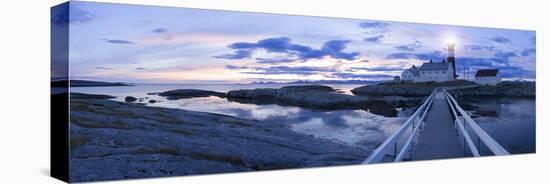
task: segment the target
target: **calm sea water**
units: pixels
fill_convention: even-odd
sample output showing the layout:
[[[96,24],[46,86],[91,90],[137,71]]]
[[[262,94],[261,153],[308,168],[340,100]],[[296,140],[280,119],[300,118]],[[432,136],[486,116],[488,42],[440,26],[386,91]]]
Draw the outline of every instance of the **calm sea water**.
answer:
[[[147,106],[163,107],[205,112],[224,114],[249,119],[254,119],[263,121],[267,123],[275,123],[287,125],[294,131],[314,136],[331,140],[335,142],[368,149],[373,150],[395,131],[406,119],[406,117],[390,118],[376,115],[362,110],[322,111],[311,110],[297,107],[274,105],[265,105],[245,104],[229,101],[225,98],[209,97],[194,98],[175,100],[168,100],[157,95],[148,95],[147,93],[161,92],[176,89],[196,89],[211,90],[221,92],[226,92],[230,90],[264,88],[279,88],[289,84],[216,84],[140,84],[133,86],[101,87],[77,87],[71,88],[71,92],[75,92],[91,94],[103,94],[116,96],[116,101],[124,101],[125,96],[133,96],[137,98],[141,98],[145,103],[152,99],[160,101],[152,104],[147,103]],[[351,94],[350,90],[362,85],[328,85],[344,93]]]
[[[515,98],[475,98],[467,100],[472,104],[478,106],[480,110],[492,113],[492,116],[485,116],[473,119],[478,123],[478,125],[482,128],[506,149],[511,153],[517,154],[520,153],[534,153],[536,150],[536,107],[535,99]],[[484,152],[489,151],[485,149]]]
[[[92,94],[103,94],[115,96],[117,101],[124,101],[125,96],[133,96],[140,99],[149,106],[163,107],[223,114],[249,119],[261,120],[267,123],[275,123],[287,125],[294,131],[348,145],[373,150],[400,127],[399,126],[408,118],[401,112],[399,117],[393,118],[384,117],[360,110],[318,111],[295,107],[272,105],[243,104],[216,97],[208,97],[173,100],[168,100],[157,95],[148,95],[147,93],[161,92],[176,89],[199,89],[226,92],[230,90],[264,88],[280,88],[285,84],[156,84],[138,84],[134,86],[100,87],[77,87],[71,88],[71,92],[76,92]],[[470,99],[473,104],[489,110],[498,109],[497,117],[482,117],[474,119],[484,129],[508,150],[512,153],[529,153],[535,151],[535,100],[525,99]],[[350,90],[362,85],[328,85],[344,93],[351,94]],[[146,103],[152,99],[160,101],[152,104]]]

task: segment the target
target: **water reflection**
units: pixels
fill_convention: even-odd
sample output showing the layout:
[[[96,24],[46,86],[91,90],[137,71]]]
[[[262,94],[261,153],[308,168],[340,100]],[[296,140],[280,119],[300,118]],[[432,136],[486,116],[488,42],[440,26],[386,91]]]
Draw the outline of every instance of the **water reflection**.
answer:
[[[401,124],[414,112],[415,108],[405,109],[399,109],[399,118],[391,118],[379,116],[360,110],[324,111],[319,111],[287,106],[283,106],[271,104],[262,105],[252,104],[243,104],[216,97],[209,97],[173,100],[167,100],[163,97],[155,95],[150,95],[146,93],[188,88],[212,90],[223,92],[236,89],[247,89],[263,87],[270,87],[274,88],[281,87],[281,85],[167,85],[138,85],[129,87],[99,87],[71,88],[71,92],[77,92],[95,94],[103,94],[115,96],[117,101],[123,101],[126,96],[142,97],[146,103],[149,99],[158,100],[156,103],[146,105],[153,106],[223,114],[241,118],[258,120],[267,123],[275,123],[287,126],[297,132],[334,141],[340,143],[365,148],[369,150],[373,150],[398,129]],[[470,110],[474,113],[475,120],[482,128],[511,153],[535,153],[536,145],[535,139],[536,135],[535,99],[501,98],[471,98],[469,99],[460,99],[461,105],[464,109],[469,109],[467,104],[473,105]],[[343,86],[331,86],[347,93],[358,85],[347,85]],[[406,132],[404,138],[411,132]]]
[[[370,150],[374,149],[399,128],[399,127],[406,119],[402,117],[398,118],[391,118],[375,115],[365,111],[361,110],[320,111],[288,106],[283,106],[272,104],[261,105],[253,104],[244,104],[217,97],[206,97],[175,100],[168,100],[157,95],[148,95],[147,93],[176,89],[189,88],[189,86],[135,86],[131,87],[105,87],[83,88],[71,88],[72,92],[76,92],[98,94],[104,94],[116,96],[116,101],[124,101],[124,96],[134,96],[138,98],[142,98],[146,102],[151,99],[158,101],[157,103],[149,103],[145,105],[152,106],[224,114],[241,118],[258,120],[267,123],[275,123],[284,125],[289,127],[294,131],[320,138],[328,139],[338,143],[365,148]],[[226,91],[232,88],[240,88],[243,86],[211,86],[209,90]],[[339,88],[332,86],[342,91],[347,92],[355,86],[345,86],[348,88]]]
[[[536,112],[535,99],[515,98],[474,98],[465,100],[478,108],[473,111],[474,114],[480,114],[485,115],[473,119],[490,135],[506,149],[511,153],[515,154],[520,153],[534,153],[536,150]]]
[[[253,119],[268,123],[274,123],[287,125],[294,131],[344,144],[366,148],[370,150],[374,149],[386,139],[390,135],[397,130],[405,118],[389,118],[377,115],[361,110],[321,111],[305,109],[297,107],[293,107],[276,105],[265,105],[243,104],[216,97],[205,97],[201,98],[182,99],[151,104],[153,106],[166,107],[224,114],[247,119]]]

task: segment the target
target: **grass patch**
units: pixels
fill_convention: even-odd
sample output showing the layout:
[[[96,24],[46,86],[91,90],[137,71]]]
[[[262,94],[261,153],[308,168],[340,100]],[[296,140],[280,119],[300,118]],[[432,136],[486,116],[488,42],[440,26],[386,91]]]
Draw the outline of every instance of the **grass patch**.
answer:
[[[186,136],[194,135],[193,134],[191,131],[179,128],[177,128],[169,131]]]
[[[175,148],[167,147],[149,148],[143,147],[135,150],[134,153],[139,154],[157,154],[174,155],[180,155],[179,149]]]
[[[81,146],[86,144],[88,142],[88,138],[83,136],[71,136],[71,139],[70,137],[69,143],[70,149],[74,149]]]
[[[245,161],[239,157],[238,156],[230,155],[215,154],[211,153],[195,152],[190,155],[191,158],[201,160],[208,160],[222,162],[229,163],[233,165],[243,166],[244,167],[248,167]]]
[[[138,115],[133,112],[124,110],[125,109],[117,108],[114,109],[109,113],[106,114],[121,116],[131,118],[135,118],[139,117]]]
[[[176,118],[173,117],[165,114],[163,113],[157,112],[153,114],[154,115],[148,118],[150,118],[161,123],[175,124],[179,124],[182,122]]]
[[[252,126],[248,124],[243,122],[243,120],[241,120],[233,118],[224,118],[222,119],[216,119],[218,122],[227,124],[234,125],[242,127],[249,127]]]
[[[120,119],[118,119],[112,122],[111,123],[111,128],[124,129],[131,129],[129,125],[124,121]]]
[[[73,123],[79,126],[87,128],[106,128],[106,126],[101,123],[88,120],[84,119],[85,118],[75,117],[71,117],[70,119],[71,123]]]
[[[75,100],[76,101],[72,101],[70,105],[70,109],[72,110],[81,111],[94,112],[96,111],[92,108],[90,107],[92,106],[86,103],[81,101]]]
[[[84,118],[71,116],[70,121],[75,124],[82,127],[89,128],[108,128],[123,129],[127,130],[132,128],[126,123],[126,122],[120,119],[115,120],[111,122],[106,123],[104,122],[100,122],[94,121],[87,119]]]

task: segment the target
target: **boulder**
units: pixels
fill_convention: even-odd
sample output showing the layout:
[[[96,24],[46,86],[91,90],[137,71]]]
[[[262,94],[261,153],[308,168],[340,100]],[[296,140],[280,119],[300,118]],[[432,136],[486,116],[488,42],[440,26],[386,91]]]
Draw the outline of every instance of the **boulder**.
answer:
[[[136,98],[132,96],[127,96],[126,98],[125,96],[125,101],[128,102],[133,102],[137,101],[137,98]]]
[[[108,95],[89,94],[77,93],[70,93],[70,97],[72,98],[85,99],[111,99],[116,98],[116,97]]]
[[[158,93],[159,96],[161,96],[165,97],[170,100],[174,100],[188,98],[203,97],[216,96],[221,98],[225,98],[226,94],[224,93],[212,91],[205,90],[191,89],[175,89],[177,90],[173,90],[162,92],[163,93]]]

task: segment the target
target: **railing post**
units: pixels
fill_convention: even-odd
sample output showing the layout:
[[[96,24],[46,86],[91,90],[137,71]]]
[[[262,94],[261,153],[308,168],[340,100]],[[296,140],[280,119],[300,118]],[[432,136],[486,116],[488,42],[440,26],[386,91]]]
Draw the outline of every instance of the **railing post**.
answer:
[[[466,150],[467,146],[466,143],[466,139],[464,135],[463,137],[463,146],[464,156],[466,156],[467,151]]]
[[[394,156],[397,157],[397,140],[394,145]]]
[[[460,131],[458,128],[458,124],[456,123],[459,123],[458,120],[459,122],[458,118],[458,116],[455,120],[455,128],[457,136],[459,131]]]
[[[463,124],[464,129],[465,127],[465,119],[462,117],[457,117],[456,121],[455,119],[455,124],[457,132],[457,134],[460,130],[458,128],[459,125],[457,124],[459,123]]]
[[[481,147],[480,142],[481,144],[480,139],[478,135],[477,138],[478,148],[477,148],[480,155],[481,155]]]
[[[414,142],[411,143],[410,154],[410,159],[408,160],[413,160],[413,154]]]

